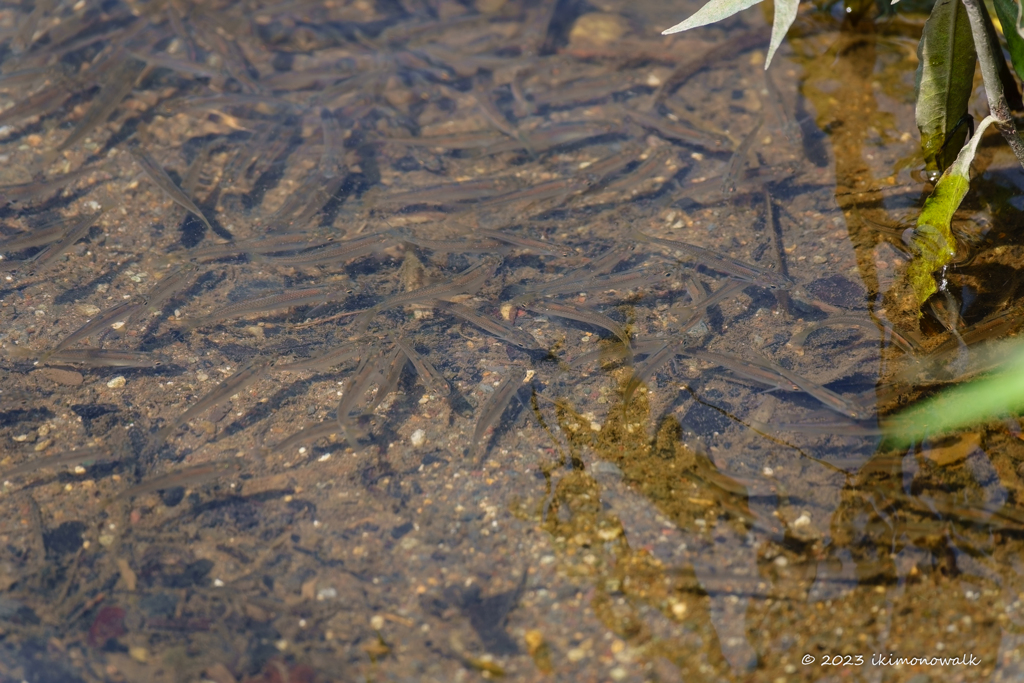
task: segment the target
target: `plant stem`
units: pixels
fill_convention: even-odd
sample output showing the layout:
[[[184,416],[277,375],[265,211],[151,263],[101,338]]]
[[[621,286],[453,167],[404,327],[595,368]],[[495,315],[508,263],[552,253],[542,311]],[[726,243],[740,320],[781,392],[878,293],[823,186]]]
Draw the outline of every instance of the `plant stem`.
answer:
[[[1024,144],[1017,131],[1006,100],[1000,79],[995,50],[997,46],[993,45],[986,27],[987,15],[983,15],[977,0],[962,0],[967,12],[982,74],[991,113],[995,117],[997,126],[1009,145],[1023,168],[1024,166]]]

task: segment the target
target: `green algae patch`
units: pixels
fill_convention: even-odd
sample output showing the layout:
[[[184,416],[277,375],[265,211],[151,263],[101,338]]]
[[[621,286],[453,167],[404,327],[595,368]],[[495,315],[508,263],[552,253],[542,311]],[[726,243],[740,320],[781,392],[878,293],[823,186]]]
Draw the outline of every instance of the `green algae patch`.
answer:
[[[983,120],[968,144],[964,146],[953,163],[943,173],[921,211],[911,241],[911,247],[918,253],[907,271],[907,278],[917,297],[918,303],[923,304],[938,288],[933,275],[949,264],[956,252],[956,246],[951,227],[952,218],[969,189],[969,171],[979,143],[987,127],[996,120],[990,116]]]
[[[710,669],[725,674],[728,670],[711,617],[709,598],[690,565],[668,566],[628,535],[611,502],[616,494],[607,490],[588,464],[603,461],[619,467],[622,485],[653,505],[663,517],[679,528],[703,535],[722,517],[745,535],[750,517],[744,487],[716,469],[707,457],[683,443],[680,423],[670,416],[659,419],[651,415],[647,390],[636,391],[628,404],[621,403],[628,371],[620,368],[618,395],[600,429],[595,432],[590,421],[564,399],[555,404],[556,420],[569,448],[558,460],[541,468],[549,485],[544,499],[521,502],[513,512],[522,519],[531,519],[550,536],[561,571],[592,586],[590,605],[598,619],[641,659],[651,661],[662,657],[679,667],[684,677],[705,677]],[[646,614],[652,608],[676,625],[677,635],[669,638],[653,632]]]

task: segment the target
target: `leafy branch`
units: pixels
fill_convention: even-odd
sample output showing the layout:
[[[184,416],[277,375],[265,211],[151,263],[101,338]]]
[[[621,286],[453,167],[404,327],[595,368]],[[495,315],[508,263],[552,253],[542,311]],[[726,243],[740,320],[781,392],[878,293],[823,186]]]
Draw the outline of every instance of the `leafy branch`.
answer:
[[[983,132],[990,123],[995,123],[1023,168],[1024,148],[1010,109],[1024,109],[1018,84],[1005,60],[994,23],[980,0],[936,0],[925,26],[918,50],[919,65],[916,77],[916,120],[921,136],[921,149],[928,175],[939,180],[922,210],[910,241],[916,257],[907,270],[908,281],[921,305],[937,290],[934,274],[947,266],[956,251],[951,226],[952,217],[970,188],[969,170]],[[1022,0],[995,0],[995,8],[1003,28],[1014,71],[1024,78],[1024,37]],[[762,0],[710,0],[696,14],[662,33],[671,34],[719,21],[756,4]],[[800,0],[776,0],[771,40],[765,64],[766,70],[796,17]],[[968,141],[973,122],[968,112],[977,64],[981,70],[991,114]]]

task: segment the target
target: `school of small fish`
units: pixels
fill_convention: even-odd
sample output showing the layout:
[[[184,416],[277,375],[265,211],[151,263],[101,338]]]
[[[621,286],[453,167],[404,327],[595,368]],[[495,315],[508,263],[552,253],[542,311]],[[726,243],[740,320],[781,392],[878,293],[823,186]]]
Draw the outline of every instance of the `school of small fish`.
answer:
[[[124,417],[144,437],[122,447],[148,453],[216,445],[224,433],[248,433],[262,456],[338,441],[354,448],[380,443],[384,423],[416,411],[420,395],[462,407],[452,413],[467,437],[457,451],[475,459],[493,449],[517,404],[529,409],[533,395],[555,402],[577,374],[610,364],[625,369],[624,398],[673,374],[677,357],[706,363],[760,387],[805,397],[856,422],[875,417],[875,392],[844,393],[816,383],[755,349],[742,355],[714,349],[728,306],[774,296],[783,315],[794,299],[818,317],[793,344],[831,323],[876,331],[909,353],[918,347],[877,320],[820,302],[801,285],[819,274],[788,267],[784,245],[711,248],[708,230],[667,232],[649,217],[668,207],[743,201],[760,205],[770,225],[782,210],[772,198],[794,174],[782,168],[746,168],[749,148],[763,121],[732,137],[688,124],[674,90],[723,53],[719,47],[689,60],[660,82],[645,82],[643,65],[625,64],[613,79],[590,74],[587,50],[564,49],[564,29],[551,22],[555,2],[446,16],[378,15],[354,19],[332,16],[324,3],[148,1],[107,3],[40,2],[40,11],[5,10],[0,155],[31,162],[32,178],[5,176],[0,264],[4,410],[41,399],[19,386],[37,366],[68,367],[73,374],[124,371],[133,383],[150,382],[154,399]],[[133,457],[110,446],[64,443],[39,456],[11,448],[8,478],[45,467]],[[341,389],[332,413],[299,429],[277,420],[277,410],[324,384]],[[241,416],[269,395],[276,402],[197,444],[193,423],[231,403]],[[224,371],[202,391],[180,390],[191,358]],[[66,404],[79,388],[58,385],[46,400]],[[467,342],[480,356],[450,350]],[[748,46],[765,37],[758,33],[736,43]],[[585,331],[590,350],[573,342]],[[155,489],[144,477],[135,492]]]

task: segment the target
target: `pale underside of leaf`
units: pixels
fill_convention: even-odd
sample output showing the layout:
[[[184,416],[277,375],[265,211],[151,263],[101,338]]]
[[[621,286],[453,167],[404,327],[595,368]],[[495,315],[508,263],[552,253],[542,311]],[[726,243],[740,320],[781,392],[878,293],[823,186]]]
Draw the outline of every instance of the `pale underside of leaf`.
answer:
[[[795,20],[798,10],[799,0],[776,0],[774,10],[774,16],[772,32],[770,44],[765,64],[765,69],[767,69],[776,51],[780,45],[788,30]]]
[[[686,20],[663,31],[663,35],[672,34],[707,25],[729,17],[742,11],[762,1],[763,0],[711,0],[693,15]]]

